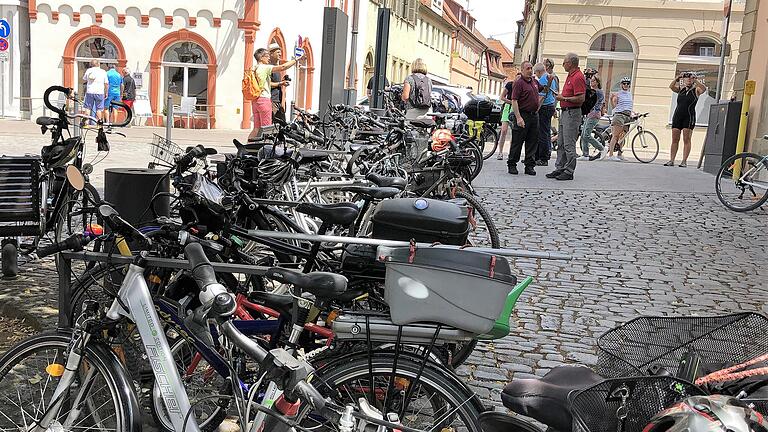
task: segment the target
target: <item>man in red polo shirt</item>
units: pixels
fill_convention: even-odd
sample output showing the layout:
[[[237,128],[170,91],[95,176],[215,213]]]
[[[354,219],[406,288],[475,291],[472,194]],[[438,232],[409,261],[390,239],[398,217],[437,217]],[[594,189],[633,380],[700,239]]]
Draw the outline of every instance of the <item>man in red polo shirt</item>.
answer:
[[[573,180],[573,176],[576,166],[576,142],[579,136],[579,130],[582,120],[581,106],[585,99],[586,91],[586,80],[579,66],[579,57],[574,53],[569,53],[564,56],[563,67],[568,74],[561,93],[555,97],[560,102],[561,114],[558,129],[558,143],[556,169],[545,176],[549,178],[554,178],[558,180]]]

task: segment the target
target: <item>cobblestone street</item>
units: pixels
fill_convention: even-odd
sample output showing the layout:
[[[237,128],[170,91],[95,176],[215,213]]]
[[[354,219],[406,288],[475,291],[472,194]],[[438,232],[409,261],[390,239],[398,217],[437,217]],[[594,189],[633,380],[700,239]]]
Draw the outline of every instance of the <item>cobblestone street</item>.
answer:
[[[646,165],[599,162],[580,164],[574,180],[565,191],[542,175],[550,170],[540,168],[536,178],[506,175],[503,163],[491,160],[477,181],[478,191],[487,207],[492,211],[506,247],[568,253],[575,257],[570,261],[515,260],[520,276],[532,275],[536,279],[521,298],[514,315],[515,321],[511,335],[499,341],[481,344],[468,363],[457,370],[485,400],[500,406],[499,391],[509,379],[541,374],[562,363],[595,363],[595,338],[613,326],[641,314],[700,315],[744,311],[768,312],[766,301],[768,244],[764,229],[768,224],[768,213],[764,209],[744,214],[730,212],[719,203],[712,190],[713,177],[692,169],[666,169],[657,164]],[[14,281],[0,280],[0,312],[10,318],[27,318],[26,324],[36,328],[53,326],[56,314],[56,282],[52,259],[25,266],[22,276]],[[620,191],[604,190],[600,183],[585,184],[586,178],[621,179],[621,185],[636,185]],[[653,182],[646,193],[634,172],[641,172]],[[27,150],[35,152],[39,144]]]

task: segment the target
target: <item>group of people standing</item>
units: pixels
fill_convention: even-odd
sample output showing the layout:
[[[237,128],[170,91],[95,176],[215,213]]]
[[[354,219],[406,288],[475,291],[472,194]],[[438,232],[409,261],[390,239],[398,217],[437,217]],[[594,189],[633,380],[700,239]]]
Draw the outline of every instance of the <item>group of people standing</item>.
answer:
[[[108,71],[102,68],[99,60],[95,59],[90,61],[90,66],[85,72],[82,78],[86,88],[83,110],[99,120],[117,122],[118,110],[113,102],[123,102],[131,110],[136,94],[136,85],[128,68],[122,68],[122,73],[118,72],[114,64],[110,64]]]
[[[623,139],[631,122],[636,121],[630,77],[621,78],[618,90],[606,97],[598,71],[589,69],[581,70],[578,57],[574,52],[564,55],[563,64],[567,76],[561,90],[560,78],[554,73],[554,64],[549,58],[535,65],[528,61],[523,62],[516,77],[505,84],[500,100],[504,103],[497,158],[502,161],[506,134],[511,132],[510,148],[507,160],[508,172],[514,175],[518,174],[517,166],[524,146],[526,152],[523,161],[526,175],[536,175],[535,166],[548,166],[551,155],[552,141],[557,141],[557,157],[554,170],[545,177],[560,180],[573,180],[577,161],[611,160],[616,161],[624,160],[622,153]],[[677,75],[670,85],[670,89],[678,94],[677,103],[672,122],[672,143],[669,161],[664,166],[674,166],[681,136],[684,142],[683,157],[679,167],[686,167],[691,148],[691,137],[696,121],[695,107],[699,97],[707,89],[690,71]],[[612,107],[611,130],[611,141],[605,146],[593,136],[593,130],[606,112],[608,101]],[[560,113],[556,137],[552,136],[552,119],[559,102]],[[581,142],[581,155],[576,154],[576,140]],[[590,146],[598,151],[597,155],[590,155]]]

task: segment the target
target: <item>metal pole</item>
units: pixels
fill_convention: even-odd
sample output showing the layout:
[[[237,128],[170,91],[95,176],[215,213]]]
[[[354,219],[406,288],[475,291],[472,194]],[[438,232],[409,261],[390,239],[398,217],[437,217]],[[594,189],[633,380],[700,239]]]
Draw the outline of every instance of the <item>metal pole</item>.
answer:
[[[375,61],[372,93],[370,98],[370,108],[383,108],[383,104],[384,98],[383,94],[378,94],[385,88],[387,61],[390,16],[390,8],[379,8],[378,12],[376,34]]]
[[[170,142],[172,133],[173,121],[173,109],[172,98],[170,95],[167,97],[166,104],[166,141]]]
[[[74,91],[73,96],[74,101],[72,105],[72,114],[78,114],[80,111],[79,101],[78,94]],[[74,137],[80,137],[82,133],[79,120],[74,121]],[[66,106],[61,108],[66,109]]]
[[[350,45],[351,49],[349,65],[347,88],[347,95],[348,97],[347,104],[351,106],[356,105],[356,89],[355,85],[357,68],[356,64],[357,44],[359,29],[359,12],[360,0],[354,0],[353,7],[353,19],[351,35],[351,43]]]

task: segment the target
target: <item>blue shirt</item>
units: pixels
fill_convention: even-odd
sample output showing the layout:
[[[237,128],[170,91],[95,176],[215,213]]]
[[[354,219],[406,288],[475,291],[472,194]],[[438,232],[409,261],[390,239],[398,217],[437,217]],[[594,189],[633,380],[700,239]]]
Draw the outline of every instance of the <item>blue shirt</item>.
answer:
[[[551,105],[555,104],[555,97],[554,92],[558,92],[558,87],[557,80],[553,78],[550,87],[551,91],[547,92],[546,97],[544,92],[540,92],[539,95],[541,96],[545,96],[543,100],[542,105]],[[545,73],[538,79],[539,83],[542,87],[546,87],[549,79],[549,75]]]
[[[109,93],[115,95],[120,95],[121,91],[120,87],[123,82],[122,76],[114,69],[110,69],[107,73],[107,77],[109,84]]]
[[[595,104],[591,111],[587,114],[589,118],[594,118],[599,119],[602,115],[602,109],[605,101],[605,97],[603,91],[597,88],[596,93],[597,99]]]

